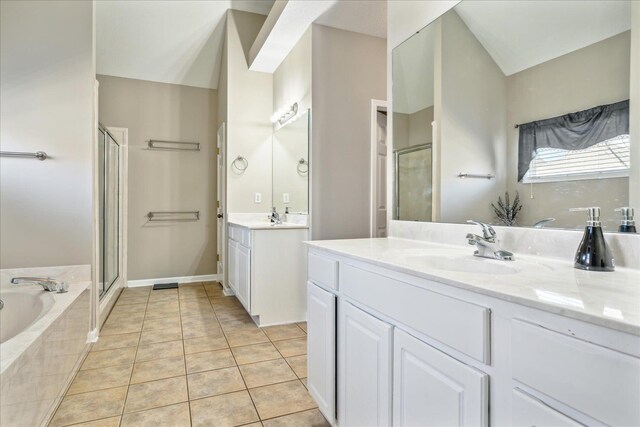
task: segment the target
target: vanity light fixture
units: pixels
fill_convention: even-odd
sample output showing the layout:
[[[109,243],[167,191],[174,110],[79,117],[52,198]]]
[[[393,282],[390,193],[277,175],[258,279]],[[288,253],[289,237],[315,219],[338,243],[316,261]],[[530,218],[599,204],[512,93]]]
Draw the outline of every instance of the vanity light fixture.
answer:
[[[298,109],[298,102],[294,102],[288,109],[281,113],[276,113],[274,116],[275,120],[273,121],[277,121],[280,125],[282,125],[297,115]]]

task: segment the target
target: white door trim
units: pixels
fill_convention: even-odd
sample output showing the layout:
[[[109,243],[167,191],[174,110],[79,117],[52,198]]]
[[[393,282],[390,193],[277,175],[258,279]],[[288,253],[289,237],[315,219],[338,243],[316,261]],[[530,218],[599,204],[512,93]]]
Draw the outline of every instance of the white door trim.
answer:
[[[227,277],[228,277],[227,252],[227,217],[228,213],[226,207],[226,150],[227,146],[226,141],[226,125],[223,121],[217,131],[217,153],[216,157],[217,171],[217,202],[219,202],[219,206],[216,211],[216,214],[222,214],[221,227],[218,228],[217,239],[217,254],[220,260],[216,262],[216,271],[226,296],[229,292]],[[216,217],[216,227],[220,221]]]
[[[99,319],[100,315],[98,282],[99,278],[99,263],[100,253],[98,245],[100,240],[99,235],[100,231],[99,222],[99,192],[98,163],[99,159],[98,148],[98,141],[99,123],[98,116],[99,94],[99,82],[95,79],[94,88],[93,134],[92,149],[92,228],[92,239],[91,292],[91,319],[90,334],[96,335],[99,328]]]
[[[377,111],[387,111],[388,102],[384,100],[372,99],[371,104],[370,135],[370,217],[370,237],[376,237],[376,206],[377,182],[377,136]],[[386,122],[390,121],[389,115]]]

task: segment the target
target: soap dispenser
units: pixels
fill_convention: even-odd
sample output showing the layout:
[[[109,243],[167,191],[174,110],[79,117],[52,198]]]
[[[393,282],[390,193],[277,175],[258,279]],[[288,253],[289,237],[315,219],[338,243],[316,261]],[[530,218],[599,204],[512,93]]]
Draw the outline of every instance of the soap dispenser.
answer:
[[[621,207],[614,210],[614,211],[622,213],[623,218],[621,221],[618,232],[631,233],[636,233],[636,230],[634,218],[634,208],[630,207]]]
[[[589,207],[587,208],[573,208],[569,211],[588,211],[588,218],[583,237],[576,253],[574,267],[578,269],[593,271],[615,271],[614,261],[603,235],[600,218],[600,207]]]

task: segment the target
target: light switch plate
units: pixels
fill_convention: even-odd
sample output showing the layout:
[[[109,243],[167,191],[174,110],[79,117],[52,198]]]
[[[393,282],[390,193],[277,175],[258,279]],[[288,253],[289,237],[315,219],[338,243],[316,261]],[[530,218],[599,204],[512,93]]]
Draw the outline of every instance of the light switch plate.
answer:
[[[262,197],[261,193],[255,193],[254,203],[258,204],[262,202]]]
[[[290,201],[289,193],[283,193],[283,203],[289,203]]]

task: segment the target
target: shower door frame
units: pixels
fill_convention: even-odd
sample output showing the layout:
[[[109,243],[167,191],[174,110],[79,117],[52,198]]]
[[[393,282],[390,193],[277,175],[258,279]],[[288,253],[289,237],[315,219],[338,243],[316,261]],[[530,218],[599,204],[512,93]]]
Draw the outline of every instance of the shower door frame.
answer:
[[[408,154],[414,152],[428,149],[432,149],[432,172],[433,170],[433,143],[425,143],[407,147],[405,148],[393,150],[394,172],[394,202],[393,207],[394,205],[393,220],[400,220],[400,202],[399,198],[400,186],[400,179],[399,156],[403,154]],[[433,220],[433,199],[432,201],[432,222]],[[433,198],[433,192],[432,194],[432,200]],[[433,180],[432,185],[433,187]]]
[[[98,180],[98,155],[95,156],[95,171],[94,202],[96,206],[96,214],[94,220],[94,225],[96,237],[94,245],[95,254],[95,273],[96,277],[95,286],[97,297],[97,322],[98,328],[102,325],[123,288],[127,287],[127,237],[128,187],[128,128],[105,126],[98,124],[96,131],[97,139],[99,135],[99,128],[105,130],[119,146],[118,155],[118,261],[118,275],[107,291],[100,295],[101,286],[100,265],[104,262],[100,254],[100,242],[99,235],[102,231],[100,225],[99,199],[100,195]],[[96,151],[98,151],[98,141],[96,140]]]

